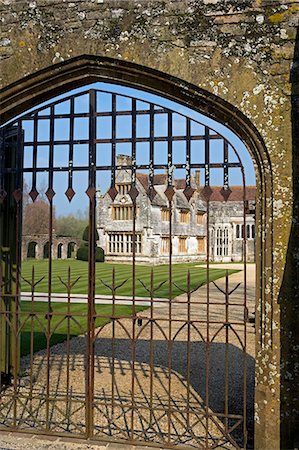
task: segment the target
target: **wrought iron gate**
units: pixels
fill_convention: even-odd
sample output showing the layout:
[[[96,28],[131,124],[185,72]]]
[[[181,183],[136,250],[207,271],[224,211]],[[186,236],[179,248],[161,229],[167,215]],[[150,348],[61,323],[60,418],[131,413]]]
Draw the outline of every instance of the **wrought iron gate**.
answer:
[[[247,320],[246,291],[246,213],[248,209],[243,165],[236,149],[221,134],[191,117],[147,101],[111,92],[92,89],[60,100],[24,115],[2,129],[0,162],[1,238],[0,292],[1,358],[0,428],[35,433],[70,434],[88,438],[151,443],[161,446],[208,448],[227,445],[236,448],[246,448],[246,326]],[[70,203],[76,195],[73,180],[77,173],[88,173],[88,184],[79,188],[85,191],[89,201],[87,293],[81,296],[82,303],[87,296],[87,308],[83,313],[73,308],[79,297],[75,290],[83,273],[73,273],[72,266],[57,275],[53,270],[55,175],[63,172],[67,177],[66,196]],[[210,211],[216,196],[228,201],[231,194],[230,179],[231,171],[239,171],[242,180],[239,188],[241,209],[239,235],[244,264],[244,279],[241,286],[231,285],[228,271],[223,281],[215,281],[211,260],[217,245],[219,258],[228,256],[228,233],[214,229]],[[21,262],[23,178],[30,176],[29,197],[34,203],[39,195],[38,174],[47,175],[46,197],[48,205],[47,269],[41,277],[33,265],[30,277],[23,275]],[[113,266],[110,277],[103,278],[100,267],[96,272],[97,239],[105,239],[107,256],[116,260],[125,253],[131,268],[130,276],[122,279],[120,266]],[[154,254],[155,243],[145,258],[143,249],[150,245],[153,225],[142,225],[142,208],[154,214],[160,227],[159,260]],[[236,388],[233,373],[237,357],[242,380],[239,384],[238,404],[232,402],[231,395]],[[123,228],[105,227],[104,208],[106,204]],[[64,285],[64,309],[55,309],[56,289]],[[28,355],[20,357],[20,340],[26,328]],[[176,266],[182,260],[198,260],[201,252],[205,265]],[[41,294],[38,286],[47,279],[45,296],[47,309],[40,309]],[[221,172],[222,186],[214,187],[211,182],[212,171]],[[64,341],[53,346],[55,333],[66,326]],[[98,185],[108,174],[110,178],[106,193],[99,193]],[[75,164],[76,151],[86,152],[87,162]],[[44,350],[36,351],[36,332],[45,342]],[[187,239],[199,246],[188,257]],[[66,164],[55,164],[56,151],[63,154]],[[153,264],[158,261],[166,263],[160,276]],[[140,275],[138,262],[148,266],[146,275]],[[123,302],[131,307],[129,315],[118,308]],[[38,164],[39,154],[44,148],[48,159]],[[120,294],[127,282],[131,290],[125,298]],[[180,270],[185,271],[184,282],[176,280]],[[109,295],[98,293],[98,285],[104,286]],[[195,178],[203,173],[203,187]],[[62,138],[57,135],[58,123],[64,134]],[[110,310],[100,308],[101,302],[109,304]],[[86,107],[77,107],[87,99]],[[181,230],[186,225],[185,236]]]

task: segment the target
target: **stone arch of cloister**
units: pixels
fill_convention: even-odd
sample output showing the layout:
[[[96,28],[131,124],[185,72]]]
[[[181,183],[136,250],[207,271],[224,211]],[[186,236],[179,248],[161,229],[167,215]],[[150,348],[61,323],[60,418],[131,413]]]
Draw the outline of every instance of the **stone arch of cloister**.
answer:
[[[44,259],[45,251],[45,246],[48,244],[49,238],[47,234],[43,235],[36,235],[32,236],[28,235],[22,237],[22,259],[24,260],[28,258],[39,259]],[[64,237],[54,236],[52,242],[52,259],[67,259],[75,257],[76,251],[80,244],[80,240],[72,237]],[[34,243],[35,244],[34,255],[29,251],[29,247]],[[70,251],[70,245],[74,244],[74,248],[73,251]],[[60,245],[60,254],[59,256],[58,248]]]
[[[138,6],[129,0],[115,7],[115,2],[64,2],[60,4],[50,1],[46,10],[43,0],[37,0],[30,6],[9,0],[10,11],[4,14],[5,31],[9,31],[3,49],[1,106],[3,122],[44,101],[75,88],[96,81],[104,81],[147,90],[188,106],[227,126],[244,142],[254,161],[257,179],[257,277],[255,427],[255,446],[260,449],[293,448],[298,421],[298,406],[295,401],[296,377],[296,341],[298,285],[298,239],[298,210],[293,200],[298,189],[297,174],[298,149],[294,138],[298,129],[292,120],[298,119],[298,100],[294,100],[292,113],[291,94],[293,99],[298,98],[298,49],[296,57],[296,1],[273,2],[258,0],[241,3],[231,0],[222,5],[217,1],[183,2],[146,2]],[[13,18],[12,12],[18,16],[18,27],[12,27]],[[290,79],[290,64],[292,60],[294,76]],[[157,25],[151,27],[151,19]]]

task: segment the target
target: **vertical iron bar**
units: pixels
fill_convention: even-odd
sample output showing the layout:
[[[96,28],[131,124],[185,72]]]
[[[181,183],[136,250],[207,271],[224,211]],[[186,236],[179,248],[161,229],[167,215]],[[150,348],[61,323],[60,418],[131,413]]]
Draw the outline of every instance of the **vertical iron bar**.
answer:
[[[191,122],[190,118],[187,118],[186,121],[186,187],[190,187],[191,185],[191,169],[190,165],[191,161]]]
[[[225,285],[225,393],[224,391],[225,399],[225,432],[228,433],[229,422],[228,421],[229,406],[228,401],[229,388],[228,384],[229,380],[229,362],[228,357],[229,345],[229,289],[228,270],[226,270]]]
[[[34,126],[33,133],[33,159],[32,164],[33,162],[32,169],[32,184],[31,188],[32,192],[36,191],[36,185],[37,173],[36,171],[37,165],[38,137],[38,118],[37,114],[38,113],[34,114],[33,125]]]
[[[112,127],[111,154],[111,187],[115,187],[116,166],[116,95],[112,93]]]
[[[247,299],[247,240],[246,217],[246,207],[245,209],[246,201],[246,184],[245,173],[243,165],[240,160],[241,166],[242,179],[243,189],[243,211],[244,233],[244,239],[243,243],[244,247],[244,271],[244,300],[243,304],[244,318],[244,344],[243,353],[244,357],[243,390],[243,423],[244,437],[243,448],[246,449],[247,445],[247,322],[248,318]]]
[[[150,285],[150,397],[149,401],[150,407],[150,420],[149,427],[153,427],[153,390],[154,368],[154,341],[153,343],[154,335],[154,273],[153,268],[151,268]]]
[[[0,350],[1,354],[0,360],[1,364],[0,371],[0,399],[2,399],[2,394],[4,390],[2,390],[2,384],[5,385],[7,381],[5,378],[5,374],[9,372],[8,363],[7,331],[7,324],[6,291],[5,263],[4,250],[4,227],[5,227],[3,214],[5,210],[6,199],[5,198],[5,183],[4,179],[5,175],[5,134],[6,128],[0,130],[0,194],[2,198],[0,204],[0,209],[3,217],[0,216],[0,258],[1,256],[0,265],[0,323],[1,327],[0,334],[1,344],[2,348]],[[2,368],[3,370],[3,377],[2,374]]]
[[[205,148],[205,167],[204,171],[205,179],[205,186],[210,186],[210,141],[209,128],[207,127],[205,127],[205,138],[204,142]]]
[[[34,293],[35,285],[35,268],[33,264],[32,268],[31,277],[31,313],[30,334],[30,366],[29,383],[29,387],[30,395],[29,393],[30,403],[30,411],[32,415],[33,388],[33,364],[34,358],[33,360],[34,346],[34,319],[35,317],[34,312],[35,314],[34,307],[34,297],[35,291]]]
[[[50,429],[49,419],[50,397],[50,360],[51,354],[50,345],[51,331],[52,307],[51,303],[52,287],[52,258],[53,236],[53,197],[52,193],[53,189],[53,169],[54,147],[54,107],[53,104],[50,108],[50,135],[49,158],[49,167],[48,190],[49,194],[48,198],[49,202],[49,241],[48,250],[49,254],[48,269],[48,303],[47,326],[47,365],[46,388],[46,430],[49,431]]]
[[[209,382],[210,360],[210,292],[210,288],[209,284],[210,282],[209,275],[210,253],[210,229],[209,231],[210,223],[210,210],[209,195],[206,200],[207,206],[207,254],[206,277],[206,293],[207,297],[206,316],[206,340],[205,377],[206,386],[205,387],[205,408],[206,428],[205,443],[207,449],[209,445]],[[210,145],[209,128],[205,126],[205,187],[210,187]]]
[[[68,182],[68,189],[72,189],[73,187],[73,167],[74,147],[74,98],[73,96],[70,100],[70,127],[69,134],[70,138],[69,143],[69,163]]]
[[[134,440],[134,413],[136,405],[135,402],[135,369],[136,347],[136,309],[135,305],[136,285],[136,218],[136,214],[137,210],[136,205],[136,196],[134,196],[132,201],[133,203],[133,214],[132,247],[133,245],[132,252],[132,332],[131,355],[132,363],[131,396],[131,401],[132,405],[131,414],[131,439]],[[136,100],[132,99],[132,163],[131,173],[132,187],[136,188]]]
[[[191,360],[191,284],[190,269],[188,269],[187,280],[187,336],[187,377],[186,375],[187,381],[187,429],[189,433],[190,427],[190,382]]]
[[[111,363],[111,373],[112,377],[111,384],[111,424],[115,423],[114,422],[115,402],[115,316],[116,312],[115,307],[115,288],[116,284],[115,279],[115,267],[113,267],[112,272],[112,342]]]
[[[154,106],[151,102],[150,107],[150,127],[149,148],[149,192],[153,191],[154,187],[154,122],[155,118],[154,113]],[[152,200],[152,195],[150,195],[150,199]]]
[[[132,99],[132,150],[132,162],[131,177],[132,187],[136,187],[136,118],[137,114],[136,107],[136,99]]]
[[[116,313],[115,306],[116,280],[115,282],[115,269],[113,266],[112,277],[112,353],[111,357],[112,361],[112,365],[111,369],[112,373],[112,400],[111,423],[115,422],[114,421],[115,403],[115,329],[116,331],[115,322],[115,317]],[[112,93],[112,131],[111,158],[111,187],[115,189],[116,167],[116,95]]]
[[[71,315],[71,269],[69,265],[68,269],[67,292],[68,297],[67,300],[67,338],[66,349],[67,353],[66,370],[67,371],[66,378],[66,389],[67,393],[66,406],[67,430],[70,426],[71,408],[70,380],[70,333],[71,329],[70,325]],[[74,97],[71,97],[70,102],[70,114],[69,118],[70,122],[69,135],[69,159],[68,164],[69,168],[68,173],[68,181],[67,196],[69,201],[71,202],[73,193],[73,169],[74,147],[74,125],[75,121],[74,117],[75,109],[75,102]]]
[[[223,150],[224,154],[223,174],[223,184],[224,190],[227,190],[229,186],[228,171],[228,143],[225,139],[223,142],[224,146]]]
[[[67,282],[67,336],[66,349],[67,353],[66,358],[66,392],[67,396],[66,401],[66,410],[67,428],[69,431],[70,423],[70,416],[71,418],[70,410],[71,406],[70,387],[70,331],[71,309],[70,307],[71,303],[71,269],[69,265],[68,269]]]
[[[173,198],[169,196],[169,311],[168,309],[169,317],[168,319],[169,323],[168,350],[168,415],[168,443],[171,443],[171,383],[172,361],[172,254],[173,250],[172,245],[172,214]],[[173,187],[173,170],[172,137],[173,132],[172,127],[172,114],[169,110],[168,115],[168,187]]]
[[[18,375],[20,351],[19,344],[19,339],[20,301],[20,274],[21,254],[20,250],[21,242],[22,212],[22,178],[23,152],[22,123],[19,118],[17,128],[17,147],[13,146],[14,154],[12,159],[15,164],[16,174],[14,178],[14,186],[10,195],[12,195],[13,190],[16,194],[15,198],[16,202],[16,210],[15,241],[15,289],[14,296],[12,295],[11,299],[14,297],[14,313],[12,308],[12,314],[14,314],[14,333],[15,333],[13,346],[15,344],[14,355],[13,373],[14,403],[14,426],[16,426],[17,402]],[[17,194],[19,191],[19,197]]]
[[[96,110],[96,94],[95,90],[90,90],[89,93],[89,186],[87,191],[89,198],[89,229],[88,252],[88,331],[87,335],[88,339],[87,366],[87,400],[86,404],[87,418],[86,428],[87,436],[90,437],[93,435],[93,413],[94,391],[94,351],[95,319],[95,258],[96,244],[95,240],[96,230],[96,225],[95,221],[96,213],[96,204],[95,200],[96,190]]]

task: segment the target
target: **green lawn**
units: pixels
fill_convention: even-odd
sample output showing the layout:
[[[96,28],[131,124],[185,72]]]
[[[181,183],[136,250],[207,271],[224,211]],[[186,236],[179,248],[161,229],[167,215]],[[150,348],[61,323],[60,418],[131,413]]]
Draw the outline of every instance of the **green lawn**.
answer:
[[[29,354],[31,342],[33,343],[33,352],[43,349],[47,347],[46,335],[48,322],[46,318],[48,307],[47,303],[39,302],[34,302],[34,315],[30,316],[31,308],[31,302],[23,301],[21,304],[21,317],[20,321],[21,327],[21,356]],[[60,315],[53,315],[51,321],[51,332],[53,332],[50,341],[50,346],[66,341],[68,334],[70,338],[85,333],[87,329],[87,304],[70,304],[70,311],[72,316],[69,320],[66,315],[67,307],[67,303],[53,303],[52,308],[54,313],[58,313]],[[109,322],[112,314],[112,305],[96,305],[96,314],[105,317],[96,317],[95,326],[99,327]],[[123,317],[132,315],[132,306],[122,305],[115,305],[115,315]],[[136,312],[144,310],[145,306],[135,306]]]
[[[63,293],[67,290],[59,278],[66,282],[68,275],[69,266],[71,270],[71,280],[75,281],[79,276],[80,278],[74,286],[72,290],[72,294],[87,294],[88,269],[87,262],[74,260],[54,260],[52,270],[52,293]],[[116,285],[121,285],[116,292],[117,295],[129,296],[132,295],[132,266],[123,264],[96,263],[96,294],[111,295],[111,290],[106,286],[111,286],[113,266],[115,269],[115,277]],[[186,289],[187,285],[187,278],[188,270],[190,270],[190,280],[191,288],[193,289],[206,282],[206,269],[198,266],[198,263],[190,263],[186,264],[176,264],[172,265],[173,282],[178,286],[172,285],[172,299],[181,293],[180,289]],[[31,281],[32,267],[34,264],[35,276],[35,282],[44,277],[42,281],[36,285],[35,292],[47,292],[48,288],[48,260],[34,261],[31,260],[22,262],[22,277]],[[158,288],[155,292],[155,297],[165,298],[169,297],[169,265],[153,266],[154,274],[154,286]],[[148,297],[149,295],[146,289],[150,287],[150,280],[151,266],[136,265],[136,296],[144,297]],[[215,269],[209,268],[210,282],[224,276],[227,270],[222,269]],[[32,290],[29,285],[23,281],[21,289],[23,292]],[[237,271],[235,270],[228,270],[229,275]]]
[[[22,301],[21,308],[21,322],[22,326],[21,341],[21,352],[22,356],[30,353],[30,347],[33,343],[33,352],[46,348],[47,344],[46,340],[47,322],[46,315],[48,307],[47,303],[35,301],[33,307],[34,315],[29,315],[32,307],[31,302]],[[70,304],[70,311],[73,315],[69,320],[66,315],[68,304],[52,302],[53,312],[60,314],[52,317],[51,322],[51,333],[50,346],[66,340],[68,335],[71,337],[86,333],[87,328],[87,304]],[[73,294],[87,294],[88,266],[86,262],[74,260],[54,260],[52,268],[52,293],[63,293],[67,291],[62,281],[67,282],[69,266],[71,273],[71,283],[80,277],[71,290]],[[111,285],[113,267],[115,270],[115,284],[119,286],[117,295],[132,296],[132,266],[121,264],[96,263],[96,294],[111,295],[111,290],[107,286]],[[172,269],[173,278],[172,299],[180,294],[182,289],[186,289],[188,270],[190,271],[190,279],[191,289],[195,289],[206,282],[206,269],[201,267],[196,262],[187,264],[173,264]],[[33,265],[34,267],[34,280],[36,284],[35,292],[48,292],[48,260],[22,262],[22,278],[31,281]],[[154,275],[155,297],[169,298],[169,265],[161,265],[153,267]],[[146,289],[150,286],[151,267],[138,265],[136,269],[136,296],[145,297],[150,296]],[[96,328],[109,322],[112,314],[112,305],[101,305],[96,305],[96,313],[102,317],[96,317]],[[132,306],[124,305],[116,305],[115,314],[119,316],[130,316],[132,312]],[[226,270],[210,268],[210,281],[220,278],[226,274]],[[21,288],[23,292],[31,290],[30,285],[23,280]],[[144,306],[136,306],[136,311],[145,310]],[[229,275],[237,270],[228,270]]]

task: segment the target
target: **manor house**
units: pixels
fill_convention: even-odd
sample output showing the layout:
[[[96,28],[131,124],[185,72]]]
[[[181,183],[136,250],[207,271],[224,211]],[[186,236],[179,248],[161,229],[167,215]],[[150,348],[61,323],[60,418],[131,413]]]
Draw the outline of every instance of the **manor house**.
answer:
[[[232,192],[226,202],[220,191],[221,187],[213,186],[210,201],[209,225],[210,233],[210,260],[221,262],[242,261],[244,257],[244,232],[246,236],[246,261],[255,261],[255,186],[246,188],[246,220],[244,225],[243,190],[241,186],[234,186],[230,188]],[[136,200],[137,213],[135,226],[136,240],[136,261],[142,263],[160,264],[168,262],[170,246],[169,202],[164,192],[167,186],[167,174],[155,174],[153,182],[156,195],[151,201],[147,193],[149,186],[149,178],[147,174],[136,172],[136,187],[139,193]],[[98,195],[97,222],[99,237],[98,244],[104,249],[107,261],[127,262],[131,260],[132,256],[133,233],[132,229],[133,219],[133,206],[129,191],[131,187],[131,171],[127,166],[131,165],[131,157],[124,155],[119,155],[117,159],[116,182],[116,188],[118,192],[113,201],[107,191],[104,195]],[[203,261],[207,259],[207,204],[201,193],[203,188],[200,184],[200,171],[196,171],[192,181],[192,186],[195,191],[189,202],[184,195],[185,179],[174,179],[175,194],[173,198],[172,223],[172,254],[173,262],[182,262]]]

